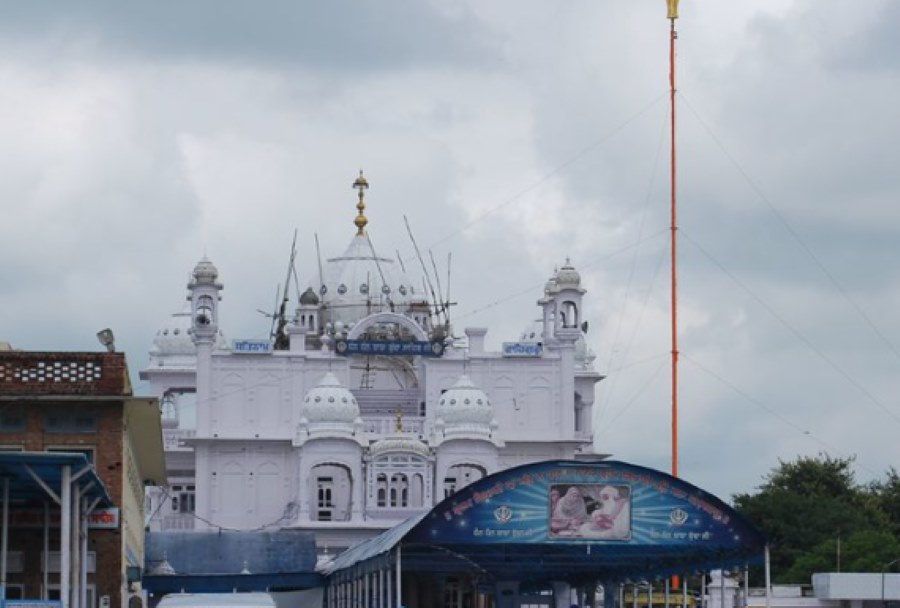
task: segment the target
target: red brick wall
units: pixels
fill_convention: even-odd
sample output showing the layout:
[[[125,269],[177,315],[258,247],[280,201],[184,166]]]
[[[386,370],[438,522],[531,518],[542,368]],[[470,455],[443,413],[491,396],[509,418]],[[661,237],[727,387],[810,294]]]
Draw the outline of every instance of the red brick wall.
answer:
[[[92,352],[48,352],[2,351],[0,355],[0,395],[61,395],[130,396],[132,392],[124,353]]]
[[[123,461],[124,405],[123,401],[99,401],[91,395],[77,400],[70,397],[61,402],[42,395],[40,400],[31,399],[26,394],[21,397],[0,400],[0,407],[23,407],[26,414],[26,423],[24,432],[0,432],[0,444],[21,447],[27,451],[43,451],[49,447],[93,448],[95,467],[115,505],[122,505]],[[120,530],[90,530],[89,535],[89,551],[97,552],[97,573],[88,576],[88,582],[96,584],[96,598],[109,594],[112,606],[119,606],[123,567],[122,560],[123,544]],[[25,583],[25,597],[37,598],[41,589],[40,556],[43,545],[41,528],[25,527],[11,530],[10,550],[25,552],[25,575],[11,573],[9,583]],[[51,409],[91,409],[97,416],[97,432],[62,433],[48,432],[44,429],[45,416]],[[51,551],[59,551],[59,530],[51,530]],[[0,388],[0,396],[6,397],[5,386]],[[35,505],[33,507],[43,512],[43,506]],[[51,521],[58,521],[58,514],[51,517]],[[58,582],[58,578],[54,576],[50,582]]]

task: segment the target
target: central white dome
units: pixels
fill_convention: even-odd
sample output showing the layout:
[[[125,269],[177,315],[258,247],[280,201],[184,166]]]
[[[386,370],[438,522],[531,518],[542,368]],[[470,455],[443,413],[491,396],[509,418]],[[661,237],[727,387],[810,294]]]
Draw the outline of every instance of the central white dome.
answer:
[[[411,302],[425,301],[425,294],[415,287],[411,281],[393,259],[376,256],[367,234],[356,234],[342,256],[328,259],[324,266],[321,284],[311,283],[311,287],[318,293],[325,312],[325,322],[353,323],[375,312],[386,311],[404,312]]]

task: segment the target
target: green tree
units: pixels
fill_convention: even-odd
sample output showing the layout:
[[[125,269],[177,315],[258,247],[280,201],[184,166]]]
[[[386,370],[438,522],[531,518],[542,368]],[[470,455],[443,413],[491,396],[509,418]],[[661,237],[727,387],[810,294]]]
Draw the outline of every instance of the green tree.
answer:
[[[783,462],[771,472],[755,494],[741,494],[734,496],[735,508],[766,534],[770,542],[773,579],[780,583],[809,583],[813,571],[836,571],[836,538],[849,539],[862,532],[886,530],[889,519],[881,509],[878,494],[856,485],[851,467],[853,460],[820,455],[816,457],[802,457],[792,462]]]
[[[877,504],[879,509],[883,512],[888,519],[890,528],[895,537],[900,538],[900,475],[892,466],[887,473],[885,481],[875,481],[869,484],[868,490],[873,499]]]
[[[885,564],[900,556],[900,542],[889,530],[865,530],[853,534],[838,543],[836,539],[825,541],[797,559],[786,574],[785,578],[791,580],[804,580],[808,582],[812,573],[834,571],[838,570],[846,572],[879,572]],[[839,569],[835,566],[838,559],[840,563]]]

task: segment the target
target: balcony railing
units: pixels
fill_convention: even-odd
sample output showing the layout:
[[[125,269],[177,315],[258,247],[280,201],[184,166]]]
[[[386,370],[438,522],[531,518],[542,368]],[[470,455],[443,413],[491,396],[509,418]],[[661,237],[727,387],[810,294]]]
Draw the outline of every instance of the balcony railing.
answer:
[[[396,416],[371,416],[364,419],[364,432],[377,435],[390,435],[396,433],[397,426],[398,422]],[[422,417],[403,417],[401,420],[402,428],[404,433],[415,435],[423,435],[425,430],[425,419]]]
[[[178,514],[166,515],[162,517],[161,526],[161,531],[165,532],[167,531],[194,530],[196,518],[190,513],[182,513]]]

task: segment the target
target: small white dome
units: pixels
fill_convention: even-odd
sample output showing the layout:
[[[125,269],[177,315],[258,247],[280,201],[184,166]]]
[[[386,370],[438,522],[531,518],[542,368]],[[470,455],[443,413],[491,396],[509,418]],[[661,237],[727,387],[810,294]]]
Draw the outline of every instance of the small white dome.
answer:
[[[305,306],[318,306],[320,301],[318,297],[312,287],[308,287],[306,291],[300,296],[299,300],[299,304]]]
[[[468,376],[462,375],[454,386],[447,390],[440,398],[436,413],[436,418],[443,421],[445,437],[456,435],[468,435],[489,436],[491,432],[491,424],[493,420],[493,408],[486,394],[472,383]]]
[[[558,270],[554,278],[555,282],[560,289],[565,288],[576,288],[580,287],[581,278],[580,275],[571,264],[567,258],[565,265]]]
[[[216,280],[218,277],[218,271],[214,264],[205,256],[196,265],[192,273],[193,284],[215,284]]]
[[[156,356],[196,356],[196,348],[191,336],[191,319],[190,306],[188,305],[180,312],[174,313],[160,325],[153,342],[151,353]]]
[[[301,408],[301,416],[307,420],[310,426],[321,424],[343,424],[352,427],[361,414],[356,399],[349,390],[345,388],[333,374],[330,372],[325,374],[319,384],[307,392]]]
[[[389,452],[394,452],[413,453],[426,458],[430,455],[430,451],[427,445],[416,437],[412,435],[406,435],[399,432],[395,434],[376,441],[370,448],[370,453],[373,458]]]

